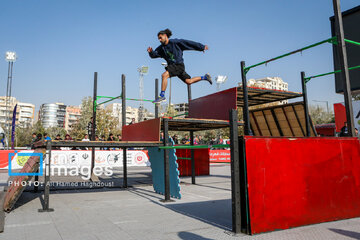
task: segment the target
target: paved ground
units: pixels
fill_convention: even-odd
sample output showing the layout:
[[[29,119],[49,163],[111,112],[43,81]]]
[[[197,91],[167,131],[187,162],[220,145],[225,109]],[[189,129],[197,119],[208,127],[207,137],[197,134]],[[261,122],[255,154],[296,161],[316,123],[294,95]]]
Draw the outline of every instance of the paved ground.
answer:
[[[152,186],[148,184],[151,180],[149,170],[145,168],[130,168],[130,182],[133,187],[128,190],[117,188],[86,189],[74,190],[68,189],[51,191],[50,200],[50,205],[56,211],[47,213],[37,213],[41,206],[41,194],[35,194],[29,191],[23,193],[13,211],[6,216],[5,227],[5,232],[0,233],[0,239],[24,239],[45,240],[102,239],[110,240],[115,239],[163,239],[170,240],[174,239],[199,240],[222,239],[287,239],[360,239],[360,218],[314,225],[252,236],[241,235],[234,236],[231,232],[231,211],[230,170],[229,165],[223,164],[211,166],[211,176],[197,178],[197,185],[190,185],[190,178],[182,178],[181,191],[184,198],[171,203],[164,204],[160,201],[163,197],[153,192]],[[1,173],[0,178],[0,184],[5,182],[5,173]]]

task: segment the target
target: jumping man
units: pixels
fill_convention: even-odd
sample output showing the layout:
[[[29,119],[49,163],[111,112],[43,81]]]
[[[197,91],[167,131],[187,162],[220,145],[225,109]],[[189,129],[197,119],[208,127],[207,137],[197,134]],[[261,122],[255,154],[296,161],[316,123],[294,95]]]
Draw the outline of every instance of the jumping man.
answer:
[[[158,38],[161,44],[161,45],[154,50],[149,46],[147,50],[151,58],[164,58],[167,62],[167,67],[165,67],[166,71],[162,75],[162,83],[160,96],[152,103],[158,103],[166,101],[165,93],[167,86],[167,78],[176,76],[179,78],[185,83],[189,85],[197,82],[202,80],[207,81],[212,85],[212,80],[210,75],[206,74],[203,76],[195,77],[191,78],[189,74],[185,72],[185,67],[183,57],[183,51],[188,50],[192,50],[203,51],[208,50],[208,46],[203,44],[188,40],[180,39],[169,39],[173,33],[169,29],[165,29],[158,33]]]

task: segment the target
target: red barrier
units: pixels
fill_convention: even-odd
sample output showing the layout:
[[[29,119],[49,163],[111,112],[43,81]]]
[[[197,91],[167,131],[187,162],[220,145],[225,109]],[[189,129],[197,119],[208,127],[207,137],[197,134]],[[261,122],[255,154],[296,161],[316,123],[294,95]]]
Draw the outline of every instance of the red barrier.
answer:
[[[189,107],[189,112],[188,114],[189,118],[210,119],[229,120],[229,109],[237,109],[237,87],[231,88],[226,90],[202,97],[196,99],[190,100]]]
[[[156,118],[154,119],[153,119],[125,126],[123,126],[122,131],[122,141],[140,141],[144,142],[145,141],[160,141],[160,131],[161,125],[160,118]]]
[[[208,175],[210,174],[209,153],[209,149],[195,149],[194,151],[195,167],[195,175],[197,176],[204,175]],[[178,168],[180,173],[180,176],[191,176],[191,160],[183,159],[178,159],[177,162],[179,166]],[[191,150],[189,149],[178,149],[177,148],[176,153],[177,158],[191,158]]]
[[[360,216],[360,146],[358,138],[271,138],[245,137],[248,196],[250,219],[251,233],[258,233],[335,220],[351,218]]]
[[[210,162],[213,163],[230,163],[231,161],[230,150],[210,150],[210,154],[209,152],[210,158]]]

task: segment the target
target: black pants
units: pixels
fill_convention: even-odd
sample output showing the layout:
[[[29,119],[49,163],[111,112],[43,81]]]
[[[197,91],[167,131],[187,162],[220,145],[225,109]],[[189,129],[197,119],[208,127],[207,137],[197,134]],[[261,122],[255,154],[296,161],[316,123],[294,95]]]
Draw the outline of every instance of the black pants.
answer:
[[[190,79],[191,77],[188,73],[187,74],[185,70],[185,66],[182,62],[181,64],[173,64],[169,65],[165,68],[169,73],[171,78],[172,77],[176,76],[184,82],[186,83],[185,81],[186,79]]]

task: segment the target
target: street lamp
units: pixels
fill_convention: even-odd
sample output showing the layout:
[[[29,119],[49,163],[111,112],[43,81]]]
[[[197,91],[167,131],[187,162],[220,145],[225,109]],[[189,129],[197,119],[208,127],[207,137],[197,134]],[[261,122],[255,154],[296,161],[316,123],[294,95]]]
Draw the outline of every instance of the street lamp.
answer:
[[[10,110],[9,108],[11,96],[12,80],[13,67],[13,63],[17,60],[17,57],[16,52],[11,51],[7,51],[5,54],[5,59],[8,63],[8,76],[7,81],[6,100],[5,98],[6,104],[6,110],[5,127],[8,131],[8,135],[10,138],[10,128],[11,124],[9,122],[8,124],[8,119],[11,123],[10,118]],[[9,143],[7,146],[7,149],[9,149]]]
[[[321,102],[326,103],[327,109],[327,113],[329,113],[329,110],[328,101],[312,100],[315,102]]]
[[[144,98],[144,74],[145,76],[148,72],[149,67],[147,66],[142,66],[138,68],[138,70],[140,78],[139,86],[140,94],[140,103],[138,117],[138,122],[142,121],[144,112],[143,100]]]

